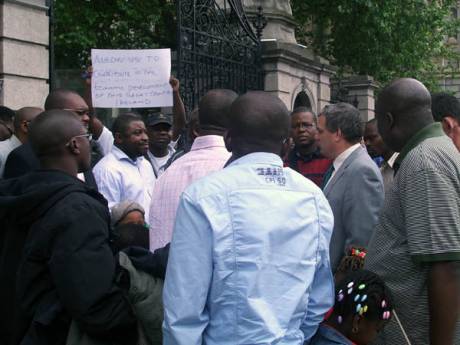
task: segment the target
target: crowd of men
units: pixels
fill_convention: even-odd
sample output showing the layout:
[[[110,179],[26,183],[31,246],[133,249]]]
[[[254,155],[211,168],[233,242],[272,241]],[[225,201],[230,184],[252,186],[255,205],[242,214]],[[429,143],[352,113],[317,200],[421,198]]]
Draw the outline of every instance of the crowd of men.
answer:
[[[171,116],[157,112],[144,117],[133,111],[117,116],[108,130],[97,117],[89,98],[70,90],[53,90],[44,101],[44,109],[26,106],[16,111],[0,107],[0,344],[295,344],[343,344],[460,345],[460,103],[455,97],[445,93],[431,95],[421,82],[407,78],[396,80],[380,91],[375,110],[376,118],[364,124],[358,109],[347,103],[328,104],[318,113],[303,107],[289,111],[280,99],[266,92],[254,91],[241,95],[226,89],[209,90],[187,118],[177,79],[171,77],[174,104]],[[349,263],[358,257],[361,267]]]

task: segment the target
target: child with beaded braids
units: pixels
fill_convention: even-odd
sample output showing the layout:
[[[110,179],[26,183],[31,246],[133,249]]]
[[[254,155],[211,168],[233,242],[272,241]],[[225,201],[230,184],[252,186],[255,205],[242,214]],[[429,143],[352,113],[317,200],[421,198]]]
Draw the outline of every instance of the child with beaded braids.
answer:
[[[335,304],[330,317],[321,324],[316,334],[308,345],[368,345],[373,341],[392,316],[392,302],[390,292],[383,281],[375,274],[366,270],[357,270],[347,275],[336,287]]]

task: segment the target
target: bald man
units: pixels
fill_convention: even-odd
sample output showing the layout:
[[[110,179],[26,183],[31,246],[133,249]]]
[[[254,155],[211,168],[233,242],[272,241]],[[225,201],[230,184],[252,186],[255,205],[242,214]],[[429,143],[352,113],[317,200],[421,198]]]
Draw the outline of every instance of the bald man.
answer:
[[[164,172],[156,182],[152,197],[150,209],[150,249],[153,250],[163,247],[171,241],[175,218],[180,195],[192,182],[213,172],[221,169],[230,157],[230,153],[226,150],[223,137],[227,127],[231,104],[236,99],[237,95],[234,91],[222,89],[208,91],[199,102],[198,125],[192,135],[197,135],[189,152],[178,159]]]
[[[92,140],[91,161],[93,166],[104,155],[104,146],[110,151],[113,144],[113,137],[111,132],[106,128],[102,124],[98,119],[90,115],[88,106],[81,96],[77,93],[73,91],[64,89],[58,89],[50,92],[45,101],[45,110],[57,110],[55,109],[70,111],[77,115],[84,127],[94,135],[94,140]],[[14,178],[40,168],[39,161],[33,151],[33,149],[29,143],[25,143],[11,152],[10,156],[6,163],[5,167],[4,178]],[[91,170],[79,174],[78,177],[92,187],[98,189]],[[46,135],[53,135],[51,132]]]
[[[29,124],[37,115],[43,111],[41,108],[33,107],[25,107],[18,110],[15,115],[13,123],[14,127],[14,134],[8,139],[0,143],[0,178],[3,178],[3,174],[6,162],[9,155],[13,150],[23,144],[27,141]]]
[[[431,97],[424,85],[417,80],[405,78],[394,81],[381,92],[376,104],[376,113],[380,135],[389,148],[400,153],[394,164],[395,177],[389,192],[373,237],[370,242],[366,259],[366,267],[380,275],[393,292],[395,308],[412,345],[447,345],[460,344],[460,326],[458,319],[460,304],[460,284],[457,270],[460,262],[460,156],[451,140],[444,135],[441,125],[434,122],[431,112]],[[395,321],[382,331],[378,344],[407,344]]]
[[[128,343],[129,336],[135,339],[136,323],[131,307],[122,291],[114,285],[116,271],[113,254],[109,246],[110,217],[106,201],[103,196],[77,178],[77,174],[90,169],[90,136],[76,115],[67,111],[54,110],[42,113],[31,124],[29,139],[43,170],[38,170],[16,179],[3,181],[0,185],[0,215],[3,242],[0,265],[0,291],[2,310],[0,322],[0,343],[10,343],[51,344],[65,344],[72,318],[88,337],[97,336],[98,341]]]
[[[181,196],[171,246],[164,290],[165,319],[163,343],[171,345],[200,344],[214,345],[233,344],[285,344],[300,345],[311,338],[333,302],[333,283],[329,259],[329,243],[333,226],[332,212],[321,190],[312,182],[290,168],[285,168],[279,155],[288,136],[290,124],[289,113],[280,99],[264,92],[250,92],[236,99],[230,109],[229,131],[226,137],[226,146],[232,153],[231,160],[225,168],[193,183]]]

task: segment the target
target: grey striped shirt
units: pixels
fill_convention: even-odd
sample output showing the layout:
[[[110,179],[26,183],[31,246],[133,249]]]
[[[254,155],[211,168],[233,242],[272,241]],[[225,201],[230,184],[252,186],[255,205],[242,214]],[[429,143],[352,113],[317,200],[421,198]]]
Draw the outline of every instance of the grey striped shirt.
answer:
[[[432,135],[428,135],[404,156],[386,199],[375,233],[369,244],[366,267],[381,276],[393,292],[395,308],[408,335],[412,344],[420,345],[429,344],[429,311],[427,285],[430,262],[439,261],[460,261],[460,155],[449,138],[439,135],[438,127],[431,125]],[[381,334],[376,344],[407,345],[394,319]],[[458,322],[455,344],[460,344],[460,325]]]

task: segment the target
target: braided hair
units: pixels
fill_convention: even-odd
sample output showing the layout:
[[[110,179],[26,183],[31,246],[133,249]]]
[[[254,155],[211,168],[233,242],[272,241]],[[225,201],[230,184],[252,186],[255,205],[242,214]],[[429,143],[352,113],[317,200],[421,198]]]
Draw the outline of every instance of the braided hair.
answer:
[[[339,265],[336,271],[344,274],[364,268],[364,260],[367,252],[365,248],[356,246],[350,246],[347,251],[346,256],[344,256]]]
[[[372,272],[365,270],[357,270],[347,275],[336,287],[335,302],[333,313],[334,321],[339,324],[349,317],[358,315],[372,321],[377,321],[382,320],[387,321],[391,318],[393,305],[391,293],[381,278]]]

